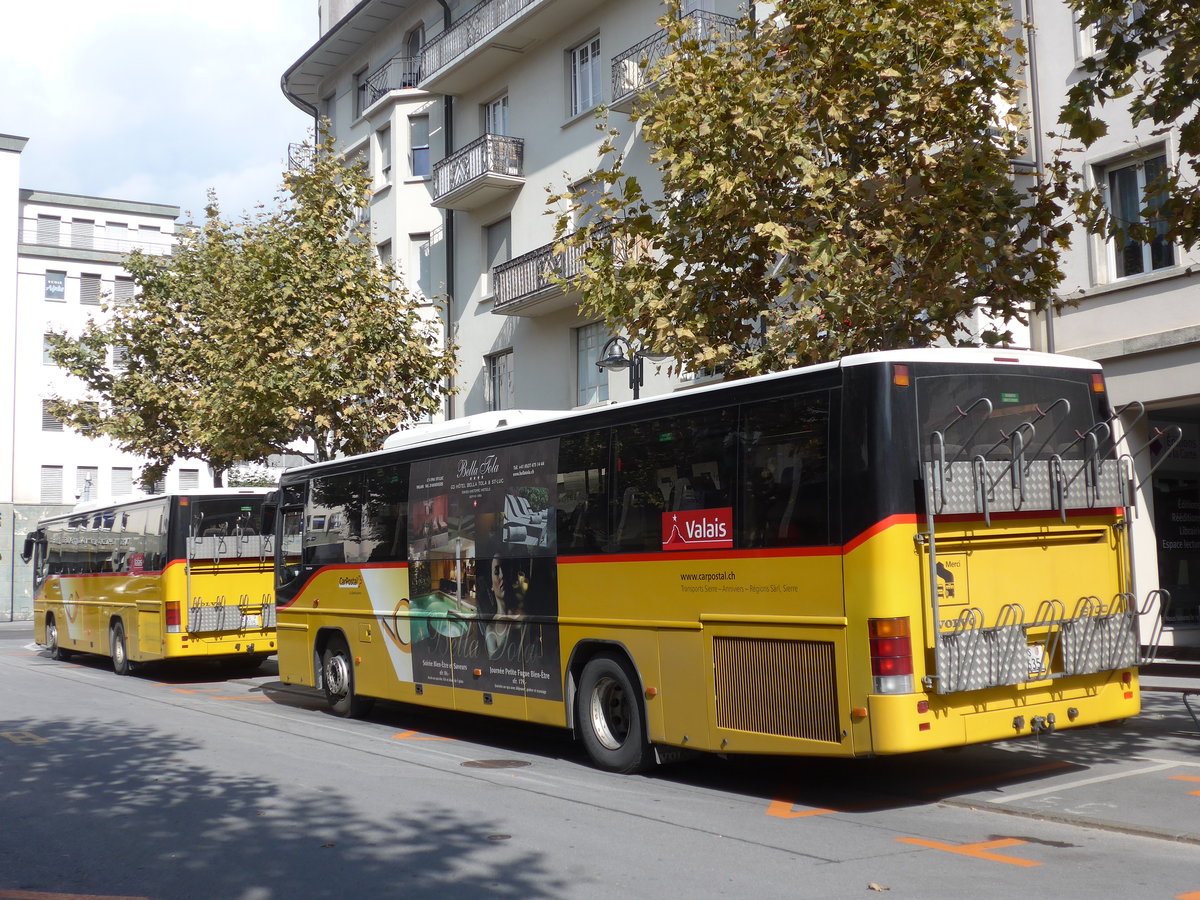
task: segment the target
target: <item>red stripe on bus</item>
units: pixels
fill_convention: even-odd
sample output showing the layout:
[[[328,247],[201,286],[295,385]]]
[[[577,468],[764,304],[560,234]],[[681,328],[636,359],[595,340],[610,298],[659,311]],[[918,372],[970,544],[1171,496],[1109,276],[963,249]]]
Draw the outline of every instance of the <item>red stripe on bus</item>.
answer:
[[[702,552],[692,551],[666,551],[660,552],[572,556],[558,556],[557,563],[562,564],[594,563],[605,562],[638,562],[672,560],[683,561],[706,560],[781,558],[804,556],[825,556],[840,555],[843,549],[837,545],[827,546],[784,548],[759,548]]]

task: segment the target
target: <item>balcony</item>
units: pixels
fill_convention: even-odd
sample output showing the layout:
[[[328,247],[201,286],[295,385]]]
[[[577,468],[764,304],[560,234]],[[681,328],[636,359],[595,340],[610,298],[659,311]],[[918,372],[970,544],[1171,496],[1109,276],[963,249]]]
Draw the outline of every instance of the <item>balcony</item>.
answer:
[[[634,99],[655,81],[651,74],[670,51],[667,29],[661,29],[612,59],[612,97],[611,108],[627,113],[632,109]],[[737,19],[706,11],[696,10],[685,14],[682,18],[688,24],[685,38],[703,43],[715,37],[723,41],[733,40],[738,34]]]
[[[396,57],[383,64],[366,79],[366,105],[370,106],[392,90],[416,89],[420,76],[420,58],[412,57]]]
[[[40,256],[60,256],[66,258],[95,258],[95,254],[109,254],[123,256],[136,250],[148,255],[172,255],[176,235],[156,229],[152,231],[122,230],[123,237],[108,234],[95,227],[76,230],[67,225],[65,230],[59,221],[26,217],[21,220],[20,252]],[[181,234],[185,226],[177,225]]]
[[[523,52],[539,41],[548,38],[595,8],[594,0],[483,0],[445,30],[428,41],[421,49],[421,88],[445,94],[459,94],[493,78],[514,61],[515,55]]]
[[[491,273],[495,299],[492,312],[496,314],[533,317],[571,307],[575,302],[575,293],[552,281],[553,276],[570,281],[582,271],[585,247],[568,246],[562,254],[556,255],[553,250],[557,242],[552,242],[494,267]],[[612,240],[609,229],[597,227],[597,240]],[[635,258],[635,254],[624,254],[626,259]]]
[[[432,171],[433,181],[433,205],[442,208],[458,210],[470,210],[478,208],[520,188],[526,182],[523,173],[523,140],[497,134],[486,134],[453,154],[435,164]]]

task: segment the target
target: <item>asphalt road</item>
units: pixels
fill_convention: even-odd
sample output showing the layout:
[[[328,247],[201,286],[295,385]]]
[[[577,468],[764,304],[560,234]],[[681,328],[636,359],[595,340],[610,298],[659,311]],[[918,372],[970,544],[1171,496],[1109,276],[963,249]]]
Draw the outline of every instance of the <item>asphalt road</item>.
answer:
[[[383,703],[363,722],[332,718],[313,692],[281,684],[271,661],[252,677],[226,679],[212,667],[158,668],[135,678],[118,678],[105,660],[51,661],[32,644],[32,628],[4,624],[0,639],[0,900],[228,898],[619,897],[829,897],[887,895],[913,898],[1112,897],[1200,899],[1200,734],[1177,693],[1147,693],[1143,715],[1122,725],[1063,732],[1042,739],[876,760],[698,759],[632,778],[594,771],[564,733]]]

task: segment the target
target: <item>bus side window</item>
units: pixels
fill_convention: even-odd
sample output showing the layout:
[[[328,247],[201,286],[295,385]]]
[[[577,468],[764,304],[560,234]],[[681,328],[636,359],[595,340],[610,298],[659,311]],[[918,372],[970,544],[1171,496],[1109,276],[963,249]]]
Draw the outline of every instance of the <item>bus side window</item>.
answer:
[[[609,537],[609,430],[604,429],[565,437],[560,440],[556,508],[557,545],[559,554],[602,552],[605,548]]]
[[[618,446],[616,551],[621,552],[654,552],[663,550],[663,512],[718,509],[732,506],[737,457],[736,446],[737,413],[734,407],[676,416],[621,428],[618,434]]]
[[[743,463],[738,529],[740,547],[758,547],[822,545],[829,543],[829,487],[828,480],[829,402],[827,393],[816,393],[748,404],[742,407],[741,439]]]
[[[362,535],[362,557],[365,562],[404,562],[407,558],[408,464],[397,464],[372,469],[365,472]]]
[[[312,532],[305,541],[304,564],[316,566],[360,561],[362,510],[362,473],[353,473],[320,478],[312,480],[307,511],[313,525]]]

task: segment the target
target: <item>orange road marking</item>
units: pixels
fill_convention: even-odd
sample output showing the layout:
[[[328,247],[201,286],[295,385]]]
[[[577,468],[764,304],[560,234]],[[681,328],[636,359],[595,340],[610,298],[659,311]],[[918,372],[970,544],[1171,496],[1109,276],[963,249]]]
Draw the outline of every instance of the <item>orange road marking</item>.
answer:
[[[1200,900],[1200,891],[1177,895],[1175,900]]]
[[[1177,776],[1171,776],[1171,780],[1178,780],[1200,782],[1200,776],[1195,776],[1179,775]],[[1190,896],[1196,900],[1200,900],[1200,891]],[[1191,795],[1196,796],[1200,796],[1200,790],[1188,792]]]
[[[1001,773],[991,776],[949,784],[923,788],[922,792],[926,794],[933,794],[945,791],[1004,781],[1038,773],[1066,768],[1083,768],[1076,764],[1068,762],[1053,762],[1047,764]]]
[[[777,799],[772,801],[765,813],[769,816],[790,819],[814,816],[834,813],[838,810],[824,808],[815,808],[796,811],[794,802]]]
[[[89,895],[23,891],[0,888],[0,900],[149,900],[147,898]]]
[[[1010,838],[971,844],[954,845],[918,838],[896,838],[897,841],[928,848],[941,850],[966,856],[1025,867],[1040,867],[1041,863],[988,852],[988,851],[1028,843],[1020,839]]]
[[[410,730],[393,735],[393,739],[412,740],[443,741],[450,741],[454,740],[453,738],[443,737],[424,734],[414,730]]]
[[[187,694],[206,693],[213,693],[223,689],[219,687],[212,687],[188,689],[176,687],[172,687],[173,691]]]

